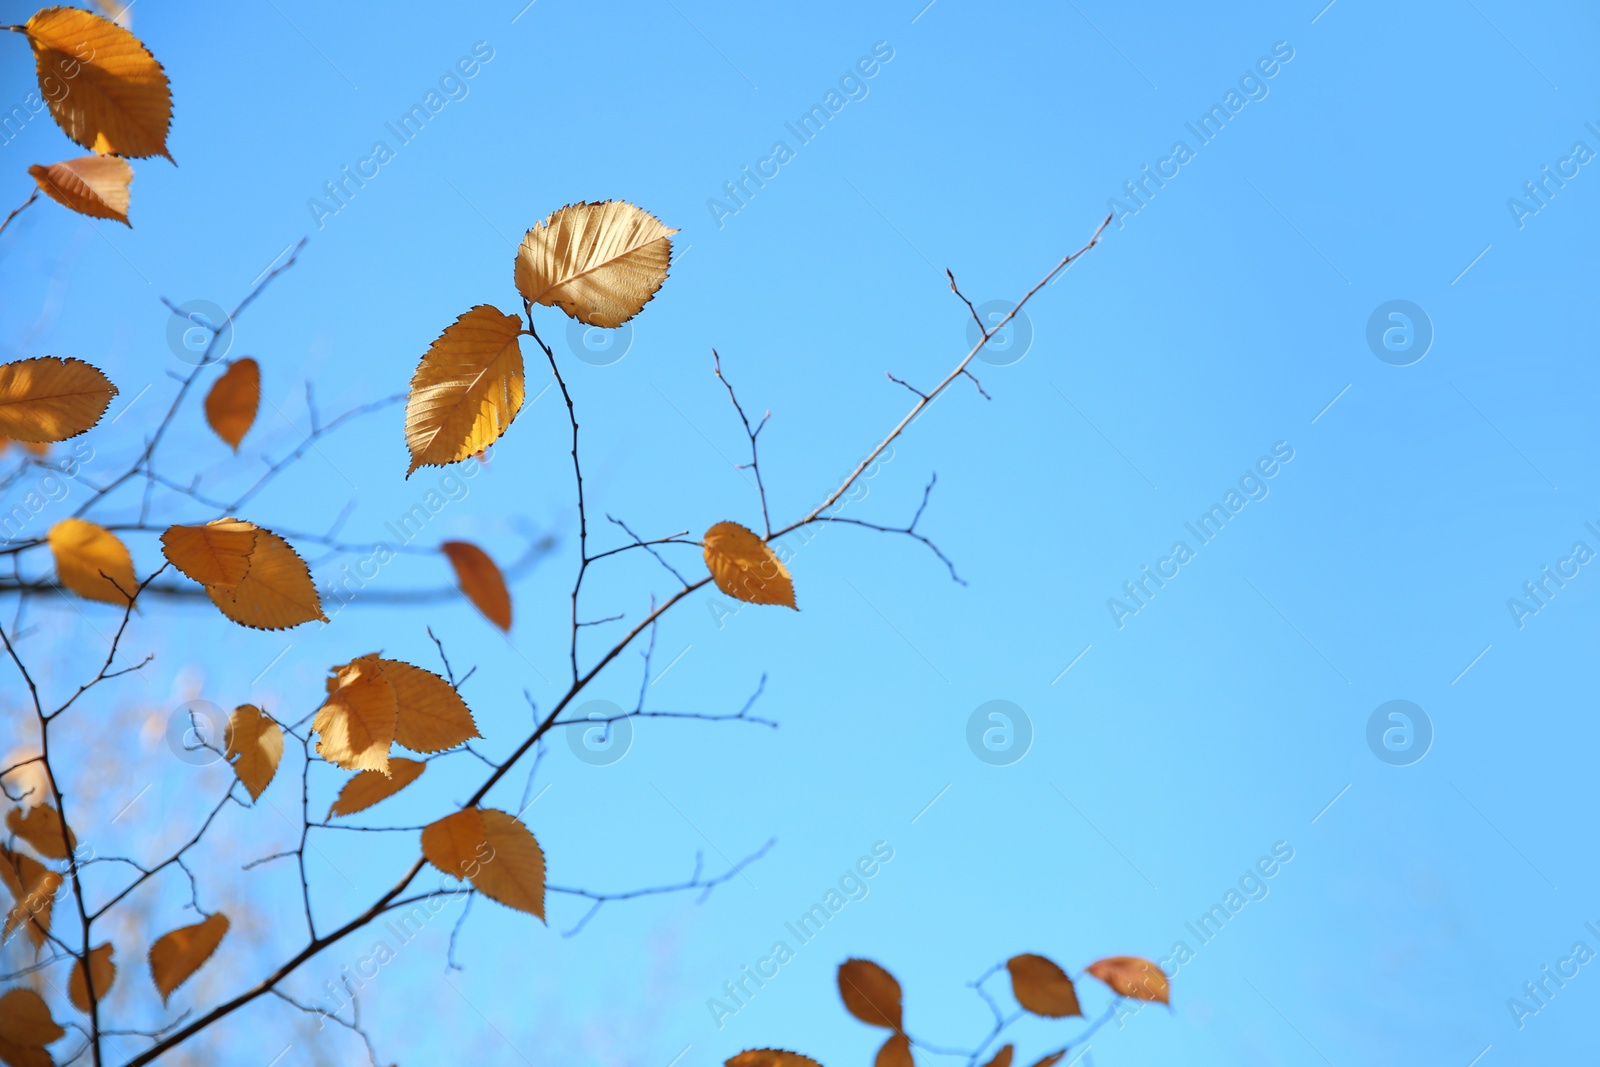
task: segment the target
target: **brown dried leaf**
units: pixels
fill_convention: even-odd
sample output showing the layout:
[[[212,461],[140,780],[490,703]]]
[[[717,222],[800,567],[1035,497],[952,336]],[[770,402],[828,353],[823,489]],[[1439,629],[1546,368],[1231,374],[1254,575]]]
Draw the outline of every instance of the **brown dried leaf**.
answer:
[[[1082,1014],[1072,981],[1062,968],[1046,957],[1034,954],[1020,954],[1009,959],[1006,965],[1010,974],[1014,996],[1024,1009],[1036,1015],[1054,1018],[1062,1018]]]
[[[255,421],[260,403],[260,366],[253,358],[245,357],[231,363],[213,385],[203,402],[208,425],[237,453],[240,443]]]
[[[725,1061],[724,1067],[822,1067],[817,1061],[798,1053],[775,1049],[757,1049],[743,1051]]]
[[[519,316],[508,315],[489,305],[477,305],[448,326],[423,357],[412,379],[406,410],[406,438],[411,457],[407,477],[422,465],[446,465],[482,451],[503,435],[524,404],[524,364],[518,340],[524,324]]]
[[[40,995],[31,989],[14,988],[0,995],[0,1041],[24,1048],[42,1048],[65,1036],[65,1032],[52,1018],[47,1004]]]
[[[466,808],[426,826],[421,835],[422,854],[431,864],[451,877],[468,879],[479,892],[501,903],[544,919],[545,887],[545,862],[543,852],[530,830],[513,816],[494,809]]]
[[[1032,1067],[1053,1067],[1067,1055],[1069,1049],[1064,1048],[1056,1052],[1051,1053],[1041,1058],[1032,1065]]]
[[[870,1025],[900,1030],[902,1023],[902,997],[900,983],[885,969],[870,960],[850,958],[838,967],[837,980],[840,993],[847,1010],[858,1019]]]
[[[230,590],[238,586],[250,571],[250,557],[257,543],[258,528],[250,523],[232,519],[220,519],[203,526],[172,525],[161,537],[165,557],[184,574],[200,584]]]
[[[171,994],[201,967],[214,953],[230,926],[228,918],[219,911],[199,923],[174,930],[156,940],[149,951],[149,960],[153,979],[165,1005]]]
[[[325,760],[350,770],[370,770],[389,775],[389,750],[395,734],[397,717],[397,700],[395,690],[387,679],[376,654],[370,654],[333,669],[327,682],[328,700],[315,716],[311,729],[321,736],[316,750]]]
[[[228,728],[228,744],[225,756],[234,767],[237,777],[251,795],[253,801],[258,799],[274,776],[284,750],[284,732],[272,718],[253,705],[241,705],[231,713]]]
[[[117,969],[112,960],[113,946],[108,942],[95,947],[89,954],[95,1002],[103,1002],[112,986]],[[68,987],[69,998],[74,1006],[84,1013],[90,1012],[89,990],[85,980],[82,960],[74,964]]]
[[[520,294],[531,303],[559,307],[573,318],[592,326],[615,328],[639,313],[666,279],[671,257],[670,235],[678,233],[635,205],[620,201],[568,204],[528,230],[516,256],[514,278]]]
[[[8,940],[14,928],[24,925],[36,950],[42,947],[50,927],[54,899],[63,882],[62,876],[28,855],[0,847],[0,877],[11,894],[13,901],[0,934],[0,941]]]
[[[388,776],[376,771],[361,771],[344,785],[328,813],[329,818],[352,814],[373,806],[402,790],[423,774],[427,763],[399,757],[390,757]]]
[[[66,860],[77,842],[70,830],[64,827],[58,811],[50,804],[41,804],[30,808],[13,808],[6,815],[6,825],[9,830],[28,844],[42,856],[57,860]]]
[[[114,23],[84,10],[53,6],[36,12],[24,28],[35,54],[41,95],[47,98],[52,115],[69,138],[96,153],[136,157],[159,155],[172,159],[165,145],[172,112],[169,84],[161,66],[134,35]],[[57,91],[64,82],[68,92]]]
[[[1014,1053],[1014,1048],[1013,1044],[1006,1044],[995,1055],[984,1067],[1010,1067]]]
[[[1087,967],[1087,972],[1106,984],[1118,995],[1146,1001],[1152,1001],[1170,1005],[1170,988],[1168,979],[1158,965],[1146,959],[1134,957],[1109,957],[1096,962]]]
[[[785,566],[759,536],[740,524],[724,521],[709,527],[703,539],[703,551],[706,564],[718,588],[729,595],[741,600],[757,604],[788,606],[797,610],[792,580]]]
[[[454,570],[463,593],[490,621],[504,631],[509,631],[512,623],[512,603],[502,572],[494,562],[482,549],[471,543],[460,541],[446,541],[439,546],[447,556]]]
[[[394,741],[415,752],[431,753],[445,750],[480,736],[470,711],[455,689],[443,677],[401,661],[380,659],[376,662],[393,689],[397,706]]]
[[[875,1057],[875,1067],[915,1067],[909,1038],[904,1033],[895,1033],[888,1038],[880,1048]]]
[[[266,529],[249,524],[239,524],[248,525],[258,534],[249,556],[249,566],[245,576],[236,586],[208,585],[207,592],[220,611],[231,620],[252,628],[270,630],[286,629],[311,621],[328,621],[321,609],[319,596],[306,565],[284,539]]]
[[[23,442],[40,443],[58,442],[80,435],[98,423],[118,390],[100,370],[80,359],[46,356],[17,361],[0,365],[0,435]]]
[[[48,539],[55,561],[59,583],[83,598],[125,606],[136,593],[138,585],[128,548],[113,534],[97,524],[76,518],[67,518],[56,523],[49,531]]]
[[[28,171],[42,191],[69,209],[88,216],[119,221],[132,228],[127,216],[130,199],[129,187],[133,177],[132,167],[123,158],[93,155],[47,165],[32,165]]]

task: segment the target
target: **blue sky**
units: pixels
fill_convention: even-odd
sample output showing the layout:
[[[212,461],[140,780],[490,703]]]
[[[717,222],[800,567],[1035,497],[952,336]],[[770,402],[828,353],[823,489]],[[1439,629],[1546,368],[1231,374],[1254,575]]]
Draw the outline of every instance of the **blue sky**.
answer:
[[[569,201],[628,198],[679,229],[673,273],[610,366],[578,361],[559,312],[540,311],[580,406],[590,507],[650,536],[760,518],[738,423],[710,369],[713,346],[749,409],[774,412],[760,443],[775,524],[805,514],[904,413],[911,396],[883,375],[931,384],[967,351],[965,309],[947,290],[946,266],[974,301],[1014,300],[1113,212],[1104,243],[1027,306],[1032,346],[1015,362],[978,368],[988,401],[962,382],[913,425],[850,513],[898,526],[939,476],[922,523],[968,584],[909,539],[829,528],[791,561],[801,612],[752,607],[729,618],[704,594],[677,608],[660,629],[648,698],[655,708],[731,713],[767,678],[755,711],[782,726],[644,720],[623,760],[593,767],[553,744],[527,814],[558,884],[603,890],[669,883],[778,843],[699,907],[683,896],[608,906],[570,940],[581,905],[553,899],[550,928],[480,901],[444,974],[449,919],[405,948],[362,997],[381,1056],[409,1060],[714,1064],[745,1047],[796,1047],[830,1066],[868,1062],[877,1037],[839,1007],[832,970],[849,955],[878,959],[906,986],[908,1030],[935,1045],[970,1045],[990,1019],[966,983],[1014,952],[1044,952],[1076,973],[1097,957],[1193,950],[1173,979],[1173,1003],[1101,1029],[1083,1063],[1528,1065],[1574,1059],[1600,1003],[1600,965],[1584,966],[1541,1006],[1523,987],[1600,937],[1600,873],[1587,833],[1600,582],[1574,545],[1600,552],[1600,486],[1592,468],[1594,231],[1600,98],[1589,57],[1597,15],[1578,3],[1238,4],[1206,12],[1099,3],[724,5],[697,0],[331,7],[286,0],[204,9],[140,0],[133,24],[173,80],[172,165],[136,162],[131,231],[37,204],[0,238],[3,356],[73,355],[101,365],[136,405],[91,436],[90,478],[131,456],[175,387],[163,298],[232,304],[302,235],[301,259],[236,323],[233,350],[262,362],[266,403],[237,460],[189,413],[171,440],[169,474],[227,491],[302,441],[309,379],[322,417],[403,391],[429,342],[478,302],[514,310],[513,246],[527,227]],[[433,666],[429,624],[474,676],[464,690],[494,753],[507,752],[560,683],[576,530],[565,420],[554,390],[529,405],[470,488],[434,517],[419,544],[465,537],[505,560],[545,533],[560,544],[517,586],[510,644],[466,605],[350,606],[327,629],[248,633],[200,606],[137,620],[134,645],[158,661],[86,713],[116,724],[121,773],[98,786],[103,825],[148,783],[137,829],[153,841],[201,816],[224,778],[174,761],[160,728],[183,700],[255,701],[290,719],[315,709],[327,668],[371,650]],[[273,528],[325,530],[348,503],[347,538],[371,542],[437,484],[439,471],[405,474],[401,411],[391,407],[326,440],[243,516]],[[221,994],[290,947],[300,903],[287,869],[236,872],[288,833],[266,806],[229,813],[208,900],[249,916],[210,979]],[[706,1004],[881,840],[894,858],[720,1030]],[[329,921],[387,887],[415,850],[402,835],[328,835],[314,868]],[[234,1063],[319,1063],[283,1007],[258,1005],[230,1025]],[[968,717],[988,700],[1012,701],[1032,724],[1027,754],[997,767],[968,749]],[[0,148],[5,211],[27,197],[26,166],[78,154],[42,115]],[[597,576],[585,614],[638,616],[672,577],[635,559]],[[1419,760],[1368,745],[1373,712],[1397,699],[1422,709],[1433,739]],[[1187,930],[1278,845],[1293,857],[1204,945]],[[34,647],[89,650],[111,613],[41,607]],[[394,826],[428,821],[475,784],[462,760],[452,778],[374,812]],[[1392,301],[1419,308],[1432,341],[1419,360],[1368,342]],[[393,155],[331,215],[309,203],[381,141]],[[443,558],[408,555],[383,568],[371,589],[448,584]],[[308,996],[367,950],[360,936],[309,964],[295,987]],[[1019,1026],[1022,1063],[1071,1040],[1080,1024]],[[630,705],[641,679],[630,653],[588,695]],[[18,36],[0,82],[7,109],[29,91],[32,70]],[[404,145],[387,128],[434,90],[447,99]],[[807,143],[789,128],[833,91],[841,106]],[[153,925],[182,922],[180,885],[147,901]],[[724,186],[764,166],[767,183],[734,205]],[[1209,541],[1188,530],[1216,505],[1228,520]],[[516,809],[524,782],[516,774],[490,801]],[[143,574],[159,554],[149,536],[131,543]],[[169,497],[175,519],[212,517]],[[265,795],[291,811],[290,779]],[[584,635],[592,656],[617,626]],[[441,85],[464,56],[477,72]],[[623,543],[601,518],[596,544]]]

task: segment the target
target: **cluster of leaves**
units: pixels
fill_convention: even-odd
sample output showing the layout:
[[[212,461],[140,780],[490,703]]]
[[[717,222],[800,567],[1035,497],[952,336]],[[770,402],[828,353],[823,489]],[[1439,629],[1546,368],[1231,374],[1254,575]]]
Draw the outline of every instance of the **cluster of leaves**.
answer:
[[[40,190],[69,209],[88,216],[115,220],[127,224],[133,170],[127,159],[160,156],[173,160],[166,143],[172,115],[170,88],[164,70],[138,38],[122,26],[94,13],[71,7],[48,7],[37,12],[22,26],[5,27],[25,35],[35,56],[38,84],[52,116],[67,137],[91,151],[91,155],[28,168]]]
[[[888,970],[871,960],[852,958],[840,965],[837,972],[838,991],[848,1012],[862,1022],[891,1032],[874,1057],[874,1067],[914,1067],[913,1047],[917,1044],[904,1029],[904,1011],[901,984]],[[1073,981],[1061,967],[1046,956],[1031,953],[1012,956],[1004,965],[1010,976],[1013,996],[1026,1014],[1053,1019],[1083,1016]],[[1090,964],[1084,972],[1106,984],[1116,996],[1169,1004],[1169,982],[1155,963],[1138,957],[1109,957]],[[821,1067],[815,1060],[798,1053],[777,1049],[746,1050],[725,1061],[726,1067]],[[983,1067],[1012,1067],[1015,1045],[1007,1043],[988,1060]],[[997,1015],[995,1029],[971,1057],[973,1063],[1012,1021]],[[1054,1067],[1070,1050],[1064,1046],[1039,1058],[1032,1067]]]

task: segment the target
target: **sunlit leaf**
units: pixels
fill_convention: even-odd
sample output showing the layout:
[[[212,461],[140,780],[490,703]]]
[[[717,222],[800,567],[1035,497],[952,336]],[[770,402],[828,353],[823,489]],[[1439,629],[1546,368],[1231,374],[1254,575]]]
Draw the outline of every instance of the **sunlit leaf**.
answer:
[[[59,812],[50,804],[41,804],[28,808],[14,808],[7,812],[6,826],[15,835],[27,843],[41,855],[51,859],[65,860],[76,845],[75,836],[63,825]]]
[[[466,808],[426,826],[421,835],[422,852],[427,861],[449,876],[470,881],[477,890],[507,906],[544,919],[545,889],[545,859],[542,851],[530,830],[510,814],[492,809]]]
[[[214,953],[230,926],[228,918],[219,911],[199,923],[174,930],[156,940],[150,949],[149,960],[154,982],[165,1004],[171,994],[199,969]]]
[[[133,170],[126,160],[112,156],[93,155],[51,164],[30,166],[29,172],[43,192],[69,209],[87,216],[118,221],[132,227],[127,216]]]
[[[249,556],[249,566],[245,575],[236,586],[208,585],[207,592],[220,611],[231,620],[252,628],[271,630],[285,629],[312,621],[328,621],[321,611],[320,599],[307,566],[284,539],[264,528],[252,526],[257,535]]]
[[[452,323],[425,353],[413,377],[408,396],[405,425],[411,459],[407,477],[420,466],[451,464],[481,451],[502,436],[524,404],[524,365],[519,343],[523,322],[518,316],[508,315],[489,305],[477,305]]]
[[[793,585],[788,570],[764,541],[744,526],[731,522],[720,522],[707,529],[703,539],[704,559],[717,587],[725,593],[738,599],[757,604],[796,607]]]
[[[895,1033],[888,1038],[880,1048],[875,1057],[875,1067],[915,1067],[909,1038],[903,1033]]]
[[[112,987],[117,969],[112,959],[114,947],[108,942],[95,947],[89,954],[94,995],[96,1002],[104,1000]],[[83,963],[79,961],[74,964],[68,987],[69,998],[75,1007],[86,1013],[90,1011],[89,988],[85,979]]]
[[[240,443],[255,421],[260,404],[260,370],[257,361],[246,356],[231,363],[213,385],[203,402],[208,425],[237,453]]]
[[[899,1030],[902,1024],[902,997],[900,983],[885,969],[870,960],[850,958],[838,967],[837,976],[839,991],[847,1010],[858,1019],[870,1025]]]
[[[415,752],[431,753],[445,750],[480,736],[470,711],[455,689],[443,677],[401,661],[379,659],[378,664],[393,690],[397,708],[393,738],[399,744]]]
[[[78,359],[46,356],[17,361],[0,365],[0,435],[23,442],[59,442],[84,433],[99,421],[118,391],[98,368]]]
[[[232,589],[239,585],[250,570],[250,558],[257,542],[258,528],[253,524],[233,519],[220,519],[203,526],[172,525],[161,537],[165,557],[186,576],[203,585]]]
[[[312,729],[321,736],[316,750],[325,760],[350,770],[373,770],[388,776],[389,750],[394,739],[397,716],[396,694],[374,653],[333,669],[327,682],[328,700],[313,719]]]
[[[1136,999],[1170,1004],[1170,989],[1167,977],[1157,964],[1145,959],[1134,957],[1109,957],[1096,962],[1087,967],[1087,972],[1106,984],[1119,995]]]
[[[472,543],[460,541],[446,541],[439,546],[451,562],[463,593],[490,621],[504,631],[509,631],[512,623],[512,604],[504,578],[499,568],[483,550]]]
[[[349,780],[341,790],[329,811],[328,818],[352,814],[366,809],[397,793],[421,776],[426,768],[426,763],[401,757],[390,757],[388,762],[389,776],[377,771],[362,771]]]
[[[724,1061],[724,1067],[822,1067],[817,1061],[798,1053],[775,1049],[757,1049],[743,1051]]]
[[[69,138],[96,153],[136,157],[159,155],[171,157],[165,145],[172,112],[169,84],[161,66],[133,34],[100,16],[76,8],[52,7],[37,11],[24,27],[35,54],[40,93],[48,102],[52,115]]]
[[[97,524],[76,518],[67,518],[56,523],[49,531],[48,540],[55,560],[58,579],[63,586],[84,598],[125,606],[136,593],[138,586],[128,549],[114,534]]]
[[[6,917],[0,941],[8,940],[13,930],[24,925],[36,950],[42,947],[50,927],[54,899],[63,882],[62,876],[28,855],[0,847],[0,878],[12,896],[13,903]]]
[[[618,327],[640,312],[666,279],[671,257],[670,235],[678,233],[635,205],[620,201],[572,204],[561,208],[527,231],[516,257],[514,281],[521,295],[530,303],[558,307],[582,323],[607,328]]]
[[[1006,965],[1010,974],[1014,996],[1024,1009],[1036,1015],[1057,1018],[1083,1015],[1070,977],[1056,964],[1044,956],[1032,954],[1020,954],[1009,959]]]
[[[258,799],[274,776],[284,750],[284,731],[272,718],[253,705],[241,705],[231,713],[228,728],[228,745],[225,755],[253,800]]]

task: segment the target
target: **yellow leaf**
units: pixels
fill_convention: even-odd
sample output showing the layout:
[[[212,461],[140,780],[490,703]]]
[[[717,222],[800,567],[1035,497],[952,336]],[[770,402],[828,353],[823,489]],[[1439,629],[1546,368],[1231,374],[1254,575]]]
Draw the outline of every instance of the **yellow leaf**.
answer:
[[[996,1054],[984,1067],[1010,1067],[1014,1053],[1014,1046],[1009,1043],[1000,1049]]]
[[[377,771],[361,771],[345,784],[329,811],[329,818],[352,814],[373,806],[403,789],[421,776],[427,763],[392,756],[389,760],[389,777]]]
[[[512,607],[509,593],[501,571],[491,558],[480,548],[468,542],[446,540],[440,546],[454,568],[461,590],[480,612],[503,631],[509,631],[512,623]]]
[[[271,717],[252,705],[241,705],[231,714],[228,726],[228,744],[225,756],[232,763],[238,778],[254,800],[258,799],[274,776],[284,750],[283,730]]]
[[[98,422],[118,390],[98,369],[80,359],[45,356],[0,365],[0,434],[24,442],[45,443],[62,441],[84,433]]]
[[[31,989],[14,988],[0,995],[0,1040],[24,1048],[42,1048],[65,1036],[65,1032],[52,1018],[47,1004],[40,995]]]
[[[803,1055],[789,1051],[774,1049],[745,1050],[725,1061],[725,1067],[822,1067],[817,1061]]]
[[[334,669],[326,683],[329,698],[313,719],[312,729],[321,736],[316,750],[325,760],[350,770],[371,770],[389,776],[389,749],[394,739],[397,717],[397,700],[395,690],[387,679],[376,654],[368,654]]]
[[[1006,965],[1010,974],[1014,996],[1024,1009],[1036,1015],[1054,1018],[1060,1018],[1082,1014],[1072,981],[1060,967],[1048,958],[1033,954],[1020,954],[1009,959]]]
[[[758,604],[796,607],[793,587],[789,572],[767,544],[747,528],[732,522],[720,522],[708,529],[703,540],[704,558],[718,589],[740,600]]]
[[[902,1023],[902,997],[900,983],[886,970],[870,960],[852,958],[840,965],[837,974],[838,987],[846,1009],[858,1019],[871,1025],[899,1031]]]
[[[402,661],[380,659],[376,662],[392,687],[397,707],[393,738],[401,746],[416,752],[431,753],[445,750],[480,736],[470,711],[455,689],[440,676]]]
[[[618,327],[640,312],[666,279],[671,257],[670,236],[678,232],[636,206],[620,201],[568,204],[528,230],[515,258],[515,283],[522,296],[531,303],[559,307],[571,317],[589,325],[610,328]]]
[[[218,912],[198,923],[171,931],[155,941],[149,952],[149,961],[153,978],[165,1004],[171,994],[199,969],[213,954],[231,925],[226,915]]]
[[[888,1038],[880,1048],[875,1058],[875,1067],[914,1067],[914,1060],[911,1052],[910,1039],[903,1033],[895,1033]]]
[[[1109,957],[1096,962],[1087,967],[1087,972],[1106,984],[1118,995],[1146,1001],[1154,1001],[1170,1005],[1168,979],[1160,967],[1151,961],[1135,957]]]
[[[208,424],[237,453],[240,442],[252,426],[258,412],[260,400],[260,372],[258,363],[253,358],[245,357],[231,363],[213,385],[205,398],[204,407]]]
[[[116,536],[99,525],[81,519],[69,518],[56,523],[49,531],[48,539],[56,564],[58,579],[62,585],[84,598],[126,606],[139,588],[128,549]]]
[[[13,903],[0,934],[0,941],[8,940],[14,928],[24,925],[36,950],[42,947],[50,927],[54,898],[63,881],[62,876],[29,856],[0,847],[0,878],[12,895]]]
[[[256,545],[258,529],[250,523],[232,519],[221,519],[204,526],[172,525],[161,537],[165,557],[186,576],[203,585],[220,587],[231,590],[244,580],[250,569],[250,557]]]
[[[113,946],[108,942],[95,947],[89,954],[95,1002],[104,1001],[115,979],[116,967],[112,960]],[[88,985],[85,980],[83,962],[78,960],[74,966],[68,985],[69,1000],[81,1011],[88,1013],[90,1009]]]
[[[33,165],[28,170],[42,191],[71,210],[92,217],[110,219],[131,226],[127,216],[130,197],[129,185],[133,179],[132,167],[123,159],[111,156],[88,156],[48,165]]]
[[[36,12],[24,28],[35,55],[39,85],[55,120],[70,139],[96,153],[135,157],[159,155],[172,159],[165,145],[172,112],[169,84],[161,66],[134,35],[114,23],[84,10],[53,6]]]
[[[328,621],[321,611],[320,599],[306,565],[284,539],[270,531],[252,524],[239,523],[255,531],[256,539],[250,552],[247,572],[236,586],[208,585],[207,592],[220,611],[231,620],[251,628],[271,630],[285,629],[315,620]]]
[[[448,326],[423,357],[412,379],[406,410],[406,439],[412,457],[407,476],[423,465],[446,465],[480,452],[502,436],[522,407],[524,396],[524,365],[519,343],[522,320],[488,305],[477,305]]]
[[[6,826],[14,834],[26,842],[45,858],[65,860],[76,845],[75,836],[63,825],[59,812],[48,804],[41,804],[30,808],[13,808],[7,813]]]
[[[421,835],[422,854],[434,866],[453,878],[465,878],[486,896],[501,903],[544,919],[545,857],[533,834],[519,820],[499,810],[466,808],[426,826]]]

